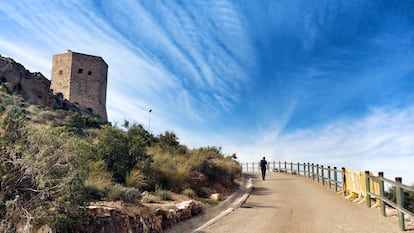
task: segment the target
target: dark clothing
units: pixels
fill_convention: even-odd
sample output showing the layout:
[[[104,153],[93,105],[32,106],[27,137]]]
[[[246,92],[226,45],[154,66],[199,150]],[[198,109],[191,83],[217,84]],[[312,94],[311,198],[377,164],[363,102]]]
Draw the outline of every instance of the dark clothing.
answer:
[[[266,171],[267,165],[267,161],[264,159],[263,158],[260,162],[261,173],[262,175],[262,179],[265,180]]]

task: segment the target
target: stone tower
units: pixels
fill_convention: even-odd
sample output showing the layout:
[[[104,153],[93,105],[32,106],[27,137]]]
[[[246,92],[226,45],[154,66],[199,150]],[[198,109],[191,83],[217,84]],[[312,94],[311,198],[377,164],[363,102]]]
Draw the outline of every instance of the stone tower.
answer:
[[[67,50],[67,52],[62,54],[54,55],[53,58],[51,78],[51,88],[54,94],[58,93],[62,93],[64,98],[71,102],[76,103],[84,107],[91,108],[93,112],[101,117],[102,119],[107,120],[106,103],[107,77],[108,66],[104,60],[100,57],[96,56],[78,53]]]

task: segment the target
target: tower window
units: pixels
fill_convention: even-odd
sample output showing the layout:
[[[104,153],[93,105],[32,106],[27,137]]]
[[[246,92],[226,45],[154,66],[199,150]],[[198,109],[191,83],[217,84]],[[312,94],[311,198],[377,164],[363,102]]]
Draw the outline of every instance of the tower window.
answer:
[[[83,69],[78,69],[78,73],[82,73],[83,71]]]
[[[59,70],[59,75],[62,75],[63,74],[63,70]]]
[[[88,71],[88,75],[91,75],[92,73],[92,71]]]

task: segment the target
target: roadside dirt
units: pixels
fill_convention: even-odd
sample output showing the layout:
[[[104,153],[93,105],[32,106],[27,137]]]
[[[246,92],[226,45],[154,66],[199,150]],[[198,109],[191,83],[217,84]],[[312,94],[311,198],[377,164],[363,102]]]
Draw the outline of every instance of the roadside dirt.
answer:
[[[225,233],[234,232],[247,233],[277,232],[290,233],[306,232],[309,233],[333,233],[354,232],[365,233],[387,233],[400,232],[396,217],[385,217],[381,216],[379,209],[371,209],[366,207],[365,204],[358,204],[346,199],[342,196],[315,182],[301,177],[276,173],[269,173],[265,181],[259,180],[257,176],[253,182],[254,189],[250,196],[242,208],[238,208],[230,214],[213,224],[198,232]],[[181,232],[191,232],[183,228]],[[407,232],[414,232],[411,228]]]
[[[166,230],[165,233],[181,233],[192,232],[196,229],[217,216],[224,211],[228,210],[230,208],[236,208],[240,206],[240,200],[248,191],[249,187],[247,186],[248,180],[252,175],[248,174],[244,174],[239,187],[236,191],[225,200],[221,202],[217,205],[205,205],[204,213],[199,216],[192,218],[182,222],[178,223],[171,228]]]

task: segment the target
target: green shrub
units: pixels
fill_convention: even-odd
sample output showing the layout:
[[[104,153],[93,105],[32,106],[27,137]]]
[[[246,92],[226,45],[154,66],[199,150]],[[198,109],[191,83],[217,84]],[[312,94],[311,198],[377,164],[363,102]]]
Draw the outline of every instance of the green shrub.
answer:
[[[404,199],[403,207],[408,210],[412,212],[414,212],[414,192],[406,190],[404,190],[403,195],[403,201]],[[386,192],[385,193],[385,197],[392,201],[392,202],[396,203],[396,188],[397,187],[393,186]],[[413,185],[412,187],[414,187]]]
[[[123,185],[116,184],[110,191],[108,195],[108,199],[114,201],[122,201],[130,203],[138,203],[141,195],[138,189],[134,188],[126,187],[121,186]]]
[[[108,200],[111,201],[117,201],[121,200],[122,186],[123,185],[117,184],[113,186],[110,190],[107,196]]]
[[[102,200],[106,197],[107,193],[108,192],[104,189],[100,187],[94,186],[85,186],[85,195],[87,200],[89,201],[93,201]]]
[[[196,150],[195,153],[198,156],[200,156],[204,158],[209,160],[212,159],[223,158],[224,156],[222,152],[221,151],[221,147],[209,146],[205,147],[202,147]]]
[[[158,201],[157,197],[151,194],[146,194],[148,195],[144,195],[141,200],[144,203],[154,203],[158,202]]]
[[[0,114],[2,114],[5,110],[6,109],[4,105],[1,103],[0,104]]]
[[[100,128],[102,123],[104,123],[103,120],[102,120],[98,118],[89,116],[84,114],[76,113],[70,120],[70,124],[75,127],[80,128],[84,128],[82,129],[89,128]]]
[[[97,136],[97,155],[104,160],[108,171],[112,172],[114,179],[120,183],[125,183],[126,176],[130,173],[133,168],[138,168],[145,172],[151,162],[151,156],[147,155],[146,150],[145,141],[140,136],[133,134],[129,134],[119,129],[108,126],[105,126]]]
[[[156,190],[156,193],[155,193],[157,197],[158,197],[162,200],[166,200],[168,201],[172,200],[171,192],[166,190]]]
[[[159,135],[159,143],[161,148],[165,150],[170,151],[172,152],[177,150],[179,145],[178,138],[173,132],[165,131],[165,133]]]
[[[188,189],[183,190],[182,194],[190,198],[195,198],[196,196],[196,192],[192,189],[186,188]]]
[[[210,192],[209,188],[205,187],[198,187],[195,191],[197,196],[203,198],[208,198],[210,196]]]
[[[121,200],[128,203],[138,203],[141,197],[141,194],[138,189],[135,188],[125,187],[122,189],[121,196]]]

